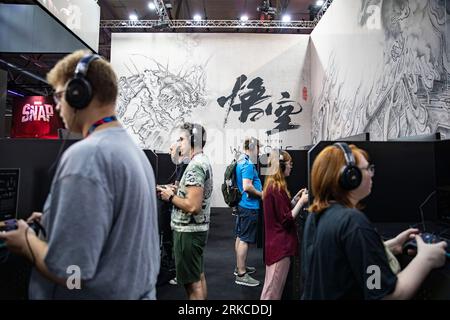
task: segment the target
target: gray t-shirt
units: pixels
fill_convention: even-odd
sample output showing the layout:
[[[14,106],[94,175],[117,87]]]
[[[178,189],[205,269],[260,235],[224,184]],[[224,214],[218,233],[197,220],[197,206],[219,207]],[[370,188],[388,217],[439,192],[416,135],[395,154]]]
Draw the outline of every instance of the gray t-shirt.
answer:
[[[44,208],[43,223],[47,233],[48,251],[45,262],[50,271],[58,277],[67,278],[75,275],[77,266],[81,273],[81,289],[69,289],[50,282],[33,269],[29,292],[31,299],[155,299],[155,286],[160,265],[160,253],[158,235],[155,180],[152,168],[144,153],[137,146],[123,128],[115,127],[98,131],[70,147],[63,155],[59,164]]]

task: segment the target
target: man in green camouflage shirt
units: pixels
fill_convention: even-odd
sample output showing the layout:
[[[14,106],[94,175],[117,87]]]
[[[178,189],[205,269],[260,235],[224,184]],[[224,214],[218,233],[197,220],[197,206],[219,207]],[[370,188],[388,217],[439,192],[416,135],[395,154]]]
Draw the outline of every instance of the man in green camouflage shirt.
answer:
[[[211,166],[208,158],[203,152],[203,148],[206,142],[206,130],[199,124],[184,123],[181,128],[179,139],[181,156],[188,155],[191,159],[181,179],[176,195],[172,189],[160,187],[158,190],[162,199],[171,202],[173,206],[171,221],[171,226],[174,233],[174,251],[176,270],[176,276],[178,283],[184,285],[189,299],[207,299],[207,289],[204,268],[203,253],[206,245],[210,219],[210,205],[213,186],[213,178]]]

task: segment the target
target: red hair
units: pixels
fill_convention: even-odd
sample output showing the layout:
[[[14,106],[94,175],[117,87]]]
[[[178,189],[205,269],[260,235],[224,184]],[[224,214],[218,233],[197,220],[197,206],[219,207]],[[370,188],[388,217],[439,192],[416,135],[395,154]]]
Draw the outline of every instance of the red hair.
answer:
[[[279,190],[284,190],[291,199],[290,191],[289,193],[283,169],[281,171],[280,160],[285,164],[293,160],[291,156],[290,156],[288,152],[284,151],[273,150],[269,156],[268,162],[270,175],[266,177],[263,190],[263,195],[269,187],[276,188]]]
[[[311,186],[314,197],[313,204],[307,209],[311,212],[319,213],[330,207],[330,201],[335,201],[349,207],[353,207],[349,198],[349,191],[342,188],[339,183],[342,168],[346,165],[344,154],[339,147],[332,145],[333,146],[328,146],[321,151],[314,161],[311,174]],[[353,145],[349,145],[355,159],[357,166],[359,161],[357,155],[358,153],[368,160],[369,160],[367,152]]]

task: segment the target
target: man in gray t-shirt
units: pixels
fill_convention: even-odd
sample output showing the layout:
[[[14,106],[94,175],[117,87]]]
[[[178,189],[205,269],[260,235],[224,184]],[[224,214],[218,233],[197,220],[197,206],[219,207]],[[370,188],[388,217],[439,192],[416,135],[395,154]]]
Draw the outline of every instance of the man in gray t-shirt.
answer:
[[[46,238],[38,238],[24,221],[18,221],[18,229],[1,235],[12,251],[23,255],[32,261],[35,267],[31,277],[29,294],[32,299],[156,299],[155,286],[159,269],[160,255],[157,226],[156,192],[153,171],[147,158],[116,120],[114,109],[117,92],[116,78],[108,62],[91,55],[83,57],[85,53],[78,51],[64,58],[48,75],[48,80],[56,89],[57,108],[69,130],[82,133],[84,139],[70,147],[61,158],[44,208],[41,221],[46,231]],[[80,104],[84,96],[72,97],[84,91],[76,87],[77,92],[71,88],[75,66],[86,80],[90,82],[94,93],[90,100]],[[40,218],[40,214],[34,214],[34,218]]]

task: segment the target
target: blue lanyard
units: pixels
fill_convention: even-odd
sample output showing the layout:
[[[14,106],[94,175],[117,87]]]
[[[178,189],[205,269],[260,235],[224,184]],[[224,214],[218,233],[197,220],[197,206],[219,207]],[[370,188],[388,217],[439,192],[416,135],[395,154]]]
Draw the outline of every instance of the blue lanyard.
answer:
[[[117,117],[113,115],[114,116],[111,116],[105,117],[97,121],[89,128],[88,133],[87,135],[89,136],[97,127],[103,124],[108,123],[113,121],[117,121]]]

